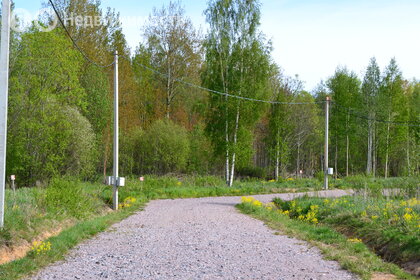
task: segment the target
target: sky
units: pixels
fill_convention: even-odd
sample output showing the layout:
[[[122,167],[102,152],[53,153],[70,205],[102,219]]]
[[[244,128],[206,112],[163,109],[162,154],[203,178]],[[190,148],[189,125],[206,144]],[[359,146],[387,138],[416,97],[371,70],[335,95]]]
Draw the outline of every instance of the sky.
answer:
[[[371,57],[375,56],[382,69],[388,64],[391,58],[395,57],[406,79],[420,78],[420,0],[260,0],[262,5],[261,10],[261,30],[272,43],[274,49],[272,55],[275,62],[282,67],[287,75],[297,75],[305,84],[305,89],[311,91],[323,80],[327,80],[334,72],[338,66],[344,66],[353,71],[362,78]],[[114,8],[120,14],[123,25],[123,29],[130,47],[134,50],[143,39],[141,29],[154,7],[161,7],[168,4],[170,0],[102,0],[102,6]],[[185,7],[186,15],[192,20],[196,27],[205,31],[207,27],[203,13],[207,5],[207,0],[183,0],[181,4]],[[15,7],[27,10],[33,14],[41,7],[42,0],[14,0]]]

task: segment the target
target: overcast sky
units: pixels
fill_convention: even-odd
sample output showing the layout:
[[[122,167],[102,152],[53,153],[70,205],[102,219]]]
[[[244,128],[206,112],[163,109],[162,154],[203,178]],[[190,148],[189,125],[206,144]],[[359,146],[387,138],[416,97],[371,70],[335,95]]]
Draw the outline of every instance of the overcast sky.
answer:
[[[346,66],[362,77],[370,58],[375,56],[383,69],[392,57],[396,58],[406,79],[420,78],[420,0],[260,0],[262,4],[262,30],[273,43],[273,58],[285,71],[289,75],[297,74],[305,83],[306,90],[312,90],[321,80],[325,80],[334,73],[337,66]],[[154,6],[161,7],[168,4],[169,0],[102,0],[103,6],[113,8],[120,13],[123,23],[124,31],[130,47],[134,50],[141,40],[141,28]],[[182,0],[187,16],[191,18],[195,25],[205,30],[206,26],[203,12],[207,4],[207,0]],[[41,7],[42,0],[15,0],[15,7],[29,10],[32,14]]]

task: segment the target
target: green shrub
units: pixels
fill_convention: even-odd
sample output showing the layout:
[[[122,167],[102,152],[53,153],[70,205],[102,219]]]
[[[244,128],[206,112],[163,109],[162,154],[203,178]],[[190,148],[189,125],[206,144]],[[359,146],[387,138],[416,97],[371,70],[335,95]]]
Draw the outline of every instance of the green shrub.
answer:
[[[46,213],[50,213],[55,215],[80,219],[88,217],[98,213],[102,209],[98,199],[95,197],[96,193],[90,193],[85,190],[83,184],[77,181],[72,181],[64,179],[53,179],[50,184],[45,190],[44,192],[39,192],[37,199],[38,205],[46,211]]]
[[[208,174],[211,169],[212,147],[209,139],[205,136],[203,126],[197,126],[189,133],[190,143],[190,153],[188,163],[188,172],[198,174]]]
[[[263,168],[253,166],[250,166],[246,167],[241,167],[237,169],[237,176],[240,177],[250,178],[265,179],[267,178],[267,174],[265,169]]]
[[[154,123],[145,133],[141,139],[139,148],[142,152],[142,159],[143,167],[142,169],[144,173],[165,174],[172,172],[181,172],[185,170],[187,166],[187,162],[190,150],[190,145],[187,131],[182,127],[168,120],[159,120]]]

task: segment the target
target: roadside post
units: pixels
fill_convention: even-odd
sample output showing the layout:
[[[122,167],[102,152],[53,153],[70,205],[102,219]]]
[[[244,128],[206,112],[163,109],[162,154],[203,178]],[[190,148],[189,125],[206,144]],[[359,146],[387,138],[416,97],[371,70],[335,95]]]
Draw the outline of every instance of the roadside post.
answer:
[[[5,194],[6,172],[6,155],[7,133],[7,122],[8,100],[9,65],[10,28],[10,17],[11,5],[10,0],[2,0],[1,40],[0,53],[0,230],[4,227]]]

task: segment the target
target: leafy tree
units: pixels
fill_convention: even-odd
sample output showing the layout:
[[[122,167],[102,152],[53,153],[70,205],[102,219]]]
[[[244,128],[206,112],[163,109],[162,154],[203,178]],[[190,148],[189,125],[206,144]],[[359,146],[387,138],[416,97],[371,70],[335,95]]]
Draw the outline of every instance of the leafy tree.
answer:
[[[142,150],[142,161],[143,165],[142,169],[144,173],[165,174],[171,172],[181,172],[186,170],[190,148],[187,131],[182,127],[168,120],[158,120],[146,131],[140,142],[140,146],[137,148]]]
[[[203,76],[203,84],[209,88],[227,93],[250,98],[265,98],[267,94],[267,88],[269,73],[269,60],[270,46],[265,41],[263,36],[258,30],[260,23],[260,3],[256,0],[247,1],[239,0],[214,0],[209,2],[209,6],[205,12],[207,20],[210,26],[205,42],[206,60]],[[212,95],[210,99],[210,108],[207,123],[207,130],[216,148],[216,153],[225,155],[225,174],[228,185],[233,183],[237,153],[244,150],[239,148],[239,144],[245,140],[240,137],[247,135],[259,118],[262,112],[263,106],[254,102],[247,102],[232,98]],[[251,150],[250,145],[245,148]]]
[[[358,122],[352,118],[351,113],[347,108],[355,110],[359,107],[358,96],[359,98],[360,87],[361,83],[355,73],[350,72],[345,68],[338,68],[333,76],[328,80],[327,85],[335,105],[332,108],[330,121],[332,125],[331,126],[332,143],[334,147],[334,157],[336,177],[340,170],[345,170],[345,175],[349,177],[351,143],[355,143],[355,134]],[[344,154],[345,168],[341,169],[339,167],[339,162],[341,162],[340,154]],[[345,153],[340,153],[340,147],[345,147]]]
[[[200,48],[200,38],[190,19],[185,16],[185,11],[181,6],[180,2],[170,2],[168,7],[163,6],[161,10],[154,9],[144,29],[144,33],[147,43],[147,48],[151,55],[151,65],[162,73],[166,74],[165,76],[157,75],[155,78],[160,81],[159,87],[164,89],[165,95],[166,118],[170,120],[171,111],[171,107],[175,98],[182,90],[182,85],[176,81],[192,77],[197,74],[201,63]]]
[[[380,79],[380,70],[375,58],[371,58],[370,63],[367,69],[362,86],[362,90],[363,110],[364,111],[368,112],[368,137],[367,162],[366,173],[369,175],[373,174],[375,176],[376,172],[377,162],[377,154],[376,131],[376,123],[372,120],[376,118],[378,107],[378,98],[380,87],[381,80]]]
[[[85,97],[85,90],[81,87],[78,77],[81,70],[80,57],[78,53],[69,47],[70,42],[58,31],[46,33],[31,31],[22,35],[18,51],[19,51],[11,73],[10,83],[9,138],[8,136],[9,150],[8,170],[12,170],[21,178],[24,185],[28,185],[37,180],[43,180],[54,175],[66,173],[65,167],[72,159],[66,157],[66,153],[72,134],[72,130],[69,119],[63,113],[63,108],[72,108],[80,112],[86,108]]]
[[[380,141],[382,153],[383,154],[382,159],[384,162],[384,176],[388,178],[390,170],[390,161],[395,160],[395,156],[402,152],[404,154],[407,132],[407,127],[399,125],[392,126],[391,122],[398,122],[403,123],[408,121],[408,111],[407,96],[405,95],[403,78],[395,59],[393,58],[385,69],[380,91],[379,102],[381,110],[379,116],[381,118],[387,121],[387,123],[381,127],[381,135],[385,135]]]
[[[292,143],[293,126],[292,125],[292,108],[290,105],[282,104],[273,104],[270,108],[268,117],[269,119],[268,129],[269,131],[267,139],[271,157],[274,162],[274,176],[277,181],[279,179],[280,171],[285,176],[286,169],[289,163]],[[277,66],[273,65],[272,68],[272,76],[270,79],[270,87],[273,97],[273,101],[280,102],[292,102],[302,89],[302,82],[297,79],[286,77],[282,74]]]

